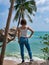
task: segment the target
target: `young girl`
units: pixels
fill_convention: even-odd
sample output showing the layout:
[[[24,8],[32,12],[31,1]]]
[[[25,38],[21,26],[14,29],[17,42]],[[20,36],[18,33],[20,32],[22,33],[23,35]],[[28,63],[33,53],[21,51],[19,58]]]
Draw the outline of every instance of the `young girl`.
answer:
[[[24,61],[24,44],[27,49],[30,59],[30,61],[33,61],[32,57],[32,53],[30,47],[28,40],[28,38],[30,38],[32,35],[34,31],[29,27],[26,26],[27,24],[25,19],[22,19],[21,21],[21,25],[18,29],[19,33],[18,34],[18,40],[20,47],[21,56],[22,60],[22,64]],[[27,30],[31,31],[31,34],[28,36],[27,35]]]

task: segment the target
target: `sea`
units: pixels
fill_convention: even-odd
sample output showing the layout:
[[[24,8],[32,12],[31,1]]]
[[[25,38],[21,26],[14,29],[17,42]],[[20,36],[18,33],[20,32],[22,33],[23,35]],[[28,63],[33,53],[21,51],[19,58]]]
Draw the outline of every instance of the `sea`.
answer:
[[[48,34],[49,36],[49,31],[35,31],[31,38],[29,38],[29,42],[32,53],[32,55],[33,57],[44,58],[44,54],[42,50],[41,49],[47,46],[41,42],[43,40],[39,37],[45,36],[43,35]],[[20,49],[17,37],[16,36],[15,40],[12,41],[6,45],[6,47],[5,56],[10,57],[12,57],[21,58],[20,51]],[[25,58],[29,58],[28,52],[25,46],[24,47],[24,54]],[[0,42],[1,45],[3,43],[1,42]],[[0,47],[0,51],[1,53],[1,49]],[[30,34],[30,33],[31,32],[27,33]]]

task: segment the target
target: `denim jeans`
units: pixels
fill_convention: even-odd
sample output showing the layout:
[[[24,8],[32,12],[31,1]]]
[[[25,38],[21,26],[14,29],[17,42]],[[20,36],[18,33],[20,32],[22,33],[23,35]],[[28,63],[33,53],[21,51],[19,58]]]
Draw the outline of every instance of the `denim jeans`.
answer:
[[[27,49],[30,59],[32,59],[32,54],[29,43],[28,42],[28,38],[26,37],[20,37],[20,41],[19,45],[20,45],[21,57],[23,61],[24,59],[24,44]]]

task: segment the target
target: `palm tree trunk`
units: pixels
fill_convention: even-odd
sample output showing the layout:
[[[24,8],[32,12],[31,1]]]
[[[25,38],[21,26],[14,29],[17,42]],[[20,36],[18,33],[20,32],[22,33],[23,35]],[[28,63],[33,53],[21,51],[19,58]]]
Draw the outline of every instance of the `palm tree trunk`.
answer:
[[[17,27],[18,28],[20,23],[21,13],[19,15],[19,19]],[[19,39],[19,30],[18,32],[18,41]]]
[[[23,6],[21,7],[22,19],[24,19],[24,10]],[[23,0],[21,1],[22,3],[23,5]]]
[[[1,51],[1,56],[0,61],[0,65],[3,65],[4,56],[6,47],[7,39],[8,32],[10,24],[10,20],[11,20],[12,13],[14,2],[14,0],[12,0],[11,5],[9,11],[9,13],[6,26],[5,33],[5,38],[3,44]]]
[[[23,6],[21,10],[22,18],[23,20],[24,18],[24,13]]]

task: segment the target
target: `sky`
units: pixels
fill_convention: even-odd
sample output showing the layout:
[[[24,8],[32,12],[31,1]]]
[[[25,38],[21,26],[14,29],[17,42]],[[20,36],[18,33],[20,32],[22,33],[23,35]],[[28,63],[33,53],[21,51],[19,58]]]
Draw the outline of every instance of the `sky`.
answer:
[[[33,29],[35,30],[33,31],[49,31],[49,0],[35,0],[37,8],[37,13],[36,11],[34,18],[33,15],[31,16],[33,21],[33,23],[28,22],[29,20],[27,18],[28,26],[29,26]],[[10,6],[10,4],[9,0],[0,0],[0,29],[4,29],[6,26],[7,19]],[[10,25],[10,28],[16,26],[17,26],[17,22],[15,21],[14,23],[13,20],[15,13],[15,11],[13,11]]]

